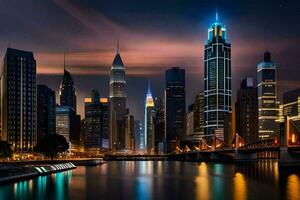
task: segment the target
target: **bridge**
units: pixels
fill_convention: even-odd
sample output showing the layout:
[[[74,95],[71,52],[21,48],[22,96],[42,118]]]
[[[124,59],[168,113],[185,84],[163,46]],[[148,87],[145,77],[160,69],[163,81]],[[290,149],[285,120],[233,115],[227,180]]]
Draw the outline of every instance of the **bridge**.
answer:
[[[226,144],[223,140],[216,137],[211,138],[207,139],[203,138],[200,139],[197,145],[186,145],[182,147],[178,146],[176,148],[176,152],[175,157],[180,160],[197,161],[254,161],[260,158],[274,158],[278,159],[279,166],[300,166],[300,119],[296,119],[291,117],[286,117],[285,122],[283,125],[281,133],[278,138],[273,138],[261,140],[254,141],[250,143],[245,144],[244,139],[240,135],[236,133],[233,139],[231,144]]]

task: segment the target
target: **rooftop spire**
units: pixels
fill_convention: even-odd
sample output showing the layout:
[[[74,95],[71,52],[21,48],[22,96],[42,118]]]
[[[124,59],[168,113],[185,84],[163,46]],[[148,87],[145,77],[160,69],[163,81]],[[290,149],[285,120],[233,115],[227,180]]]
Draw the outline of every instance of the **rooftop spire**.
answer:
[[[120,53],[119,48],[119,40],[117,40],[117,48],[116,51],[118,55]]]
[[[220,21],[219,20],[218,12],[216,10],[216,22]]]
[[[148,89],[147,93],[150,94],[151,94],[150,84],[150,80],[148,80]]]
[[[66,61],[65,50],[64,53],[64,72],[66,69]]]

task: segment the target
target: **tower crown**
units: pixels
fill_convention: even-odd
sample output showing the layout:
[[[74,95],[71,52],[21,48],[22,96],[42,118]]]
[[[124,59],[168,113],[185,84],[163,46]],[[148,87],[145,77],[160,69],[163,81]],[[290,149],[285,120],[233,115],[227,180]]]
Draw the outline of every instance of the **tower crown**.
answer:
[[[226,29],[225,25],[221,25],[223,24],[219,21],[219,15],[216,11],[216,14],[215,21],[208,30],[208,42],[210,42],[214,39],[217,38],[221,38],[225,39],[225,41],[227,40],[226,33]]]
[[[146,107],[154,107],[154,103],[150,87],[150,81],[148,81],[148,89],[146,99]]]

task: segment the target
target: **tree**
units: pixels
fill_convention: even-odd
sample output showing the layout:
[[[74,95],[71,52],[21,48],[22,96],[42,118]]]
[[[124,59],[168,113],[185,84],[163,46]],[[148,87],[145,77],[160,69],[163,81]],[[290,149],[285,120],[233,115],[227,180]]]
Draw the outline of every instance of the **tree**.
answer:
[[[57,156],[58,153],[61,153],[66,151],[69,149],[69,145],[66,140],[64,136],[57,134],[54,134],[50,135],[46,135],[40,142],[36,147],[34,151],[42,153],[46,156],[51,157],[52,161],[53,159],[53,158]]]
[[[5,141],[1,141],[0,139],[0,157],[11,157],[12,153],[11,145],[7,142]]]

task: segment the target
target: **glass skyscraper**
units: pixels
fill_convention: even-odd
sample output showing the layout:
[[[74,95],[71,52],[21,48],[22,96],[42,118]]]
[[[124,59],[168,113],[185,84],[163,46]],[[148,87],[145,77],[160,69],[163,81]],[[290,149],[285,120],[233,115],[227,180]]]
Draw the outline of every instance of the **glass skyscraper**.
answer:
[[[205,114],[204,118],[205,122],[204,130],[206,136],[211,136],[215,135],[216,129],[218,133],[223,132],[225,120],[225,116],[231,113],[231,99],[232,95],[231,84],[231,45],[227,39],[225,26],[219,22],[217,14],[216,16],[216,21],[211,26],[208,30],[208,39],[205,45],[205,52],[204,59],[205,57],[204,74],[204,101],[205,106],[204,108]],[[225,134],[216,136],[221,138],[223,138]]]
[[[279,125],[276,121],[279,116],[279,104],[277,101],[277,69],[276,64],[271,60],[271,56],[269,52],[264,53],[264,61],[258,64],[257,69],[257,78],[258,86],[257,84],[258,92],[258,107],[259,111],[258,113],[259,135],[259,139],[263,139],[274,138],[279,135]]]
[[[178,67],[174,67],[167,70],[166,73],[166,78],[165,101],[165,116],[166,122],[165,126],[167,144],[167,152],[174,151],[179,140],[183,137],[185,132],[184,128],[185,120],[185,70]]]

